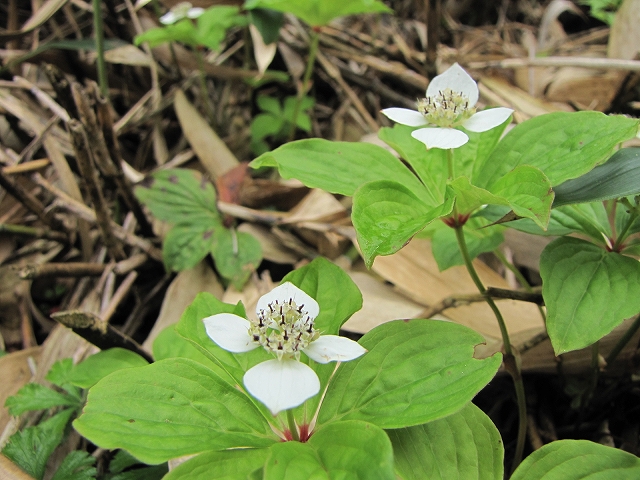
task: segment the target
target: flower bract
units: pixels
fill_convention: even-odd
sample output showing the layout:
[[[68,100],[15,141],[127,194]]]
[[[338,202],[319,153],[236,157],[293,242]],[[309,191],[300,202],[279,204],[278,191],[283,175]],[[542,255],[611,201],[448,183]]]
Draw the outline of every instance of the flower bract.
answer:
[[[492,129],[507,120],[512,113],[512,109],[502,107],[476,112],[475,106],[478,100],[479,92],[476,82],[456,63],[440,75],[436,76],[428,85],[425,98],[418,100],[416,110],[400,108],[390,108],[382,110],[382,113],[395,122],[405,125],[415,127],[432,125],[430,127],[416,130],[412,132],[412,136],[423,143],[429,148],[437,148],[446,149],[457,148],[467,143],[469,138],[464,132],[455,128],[461,126],[472,132],[482,132]]]
[[[188,2],[180,2],[172,7],[169,12],[168,12],[159,19],[161,24],[168,25],[176,23],[176,22],[185,18],[193,19],[197,18],[204,13],[204,8],[192,7],[192,4]]]
[[[319,305],[315,300],[290,282],[286,282],[260,298],[256,307],[257,319],[251,321],[230,313],[217,314],[203,319],[207,334],[218,346],[232,353],[244,353],[260,347],[273,354],[275,358],[256,365],[244,373],[243,382],[248,392],[267,406],[274,416],[281,411],[296,407],[319,392],[320,382],[315,372],[306,364],[300,361],[301,353],[319,363],[353,360],[367,351],[357,343],[347,338],[334,335],[323,335],[315,328],[314,321],[319,313]]]

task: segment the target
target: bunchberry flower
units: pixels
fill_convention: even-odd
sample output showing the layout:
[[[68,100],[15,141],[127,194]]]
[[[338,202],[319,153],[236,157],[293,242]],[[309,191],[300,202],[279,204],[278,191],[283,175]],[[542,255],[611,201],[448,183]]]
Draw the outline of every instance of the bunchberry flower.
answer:
[[[162,24],[167,25],[173,24],[185,18],[193,19],[197,18],[204,13],[204,8],[194,7],[193,8],[191,2],[180,2],[172,7],[169,12],[162,16],[159,20]]]
[[[353,360],[367,351],[357,343],[347,338],[334,335],[323,335],[315,328],[314,321],[319,313],[319,305],[315,300],[290,282],[286,282],[260,298],[256,307],[257,319],[251,321],[233,314],[217,314],[203,319],[208,336],[220,347],[232,353],[242,353],[261,347],[274,355],[274,359],[265,361],[249,369],[242,379],[248,392],[268,407],[273,414],[296,407],[319,392],[320,383],[315,371],[300,361],[301,352],[318,363]]]
[[[437,76],[430,82],[426,91],[426,97],[417,101],[417,111],[401,108],[390,108],[382,110],[382,113],[395,122],[414,127],[430,125],[436,126],[412,131],[412,136],[423,143],[429,148],[451,149],[460,147],[468,142],[469,137],[463,132],[455,128],[461,126],[472,132],[483,132],[491,129],[503,123],[513,113],[512,109],[502,107],[476,112],[475,106],[479,96],[479,92],[476,82],[456,63],[443,73]]]

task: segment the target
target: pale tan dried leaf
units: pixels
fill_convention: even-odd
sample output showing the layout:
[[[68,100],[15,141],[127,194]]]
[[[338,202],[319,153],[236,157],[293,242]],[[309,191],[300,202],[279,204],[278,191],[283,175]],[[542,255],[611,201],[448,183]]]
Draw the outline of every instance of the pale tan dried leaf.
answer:
[[[152,60],[148,55],[138,48],[133,45],[125,45],[123,46],[105,51],[104,56],[105,60],[110,63],[138,66],[150,67]]]
[[[194,151],[205,168],[214,180],[236,167],[239,163],[237,159],[197,110],[188,100],[182,90],[178,90],[175,96],[174,103],[175,111],[182,128],[184,134]]]
[[[29,365],[29,361],[38,363],[43,346],[38,346],[15,352],[6,355],[0,358],[0,372],[2,372],[2,384],[0,388],[0,433],[4,430],[8,422],[11,417],[8,411],[4,406],[5,402],[8,397],[13,395],[24,385],[30,382],[33,376]],[[0,478],[6,478],[0,474]]]
[[[249,27],[253,45],[254,55],[259,72],[262,74],[267,70],[273,59],[277,50],[277,43],[265,44],[261,34],[255,26],[252,23]]]

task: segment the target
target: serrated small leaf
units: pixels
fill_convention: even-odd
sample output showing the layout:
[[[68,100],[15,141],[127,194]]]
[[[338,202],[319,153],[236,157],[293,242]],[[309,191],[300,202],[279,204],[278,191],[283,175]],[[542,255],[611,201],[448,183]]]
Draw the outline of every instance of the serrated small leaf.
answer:
[[[4,455],[26,472],[37,480],[41,480],[44,476],[46,464],[50,456],[63,439],[65,428],[74,413],[74,409],[65,409],[48,419],[35,426],[26,428],[12,435],[2,451]]]
[[[558,440],[550,443],[535,451],[523,461],[513,474],[510,480],[579,480],[587,478],[591,480],[632,480],[640,478],[640,459],[632,454],[620,450],[584,440]]]
[[[465,408],[451,415],[422,425],[387,431],[393,445],[396,471],[403,480],[502,480],[504,475],[504,448],[500,434],[494,424],[478,407],[470,403]]]
[[[200,224],[213,225],[221,223],[216,204],[216,195],[212,184],[204,179],[200,173],[194,170],[186,169],[167,169],[155,173],[134,188],[134,192],[138,199],[147,206],[156,218],[175,224]]]
[[[269,453],[269,449],[239,449],[216,452],[207,452],[199,455],[178,466],[166,475],[162,480],[250,480],[254,478],[252,474],[257,471],[262,471],[262,467]],[[262,474],[258,478],[263,479]]]
[[[209,253],[218,235],[222,235],[224,227],[216,222],[209,223],[179,224],[174,226],[165,236],[162,249],[163,262],[167,271],[183,271],[194,267]]]
[[[605,163],[596,167],[582,176],[567,181],[553,188],[555,192],[554,208],[567,204],[584,203],[607,200],[639,194],[640,190],[640,147],[624,148],[618,151]]]
[[[369,351],[359,358],[342,364],[332,379],[318,418],[319,425],[338,419],[357,419],[369,422],[384,428],[399,428],[421,424],[441,418],[455,412],[465,406],[494,376],[501,363],[501,354],[480,360],[473,358],[475,345],[485,341],[480,335],[461,325],[450,322],[418,319],[388,322],[375,328],[362,337],[359,343]]]
[[[30,383],[23,386],[16,395],[8,397],[5,403],[5,407],[9,410],[10,414],[16,416],[28,411],[42,410],[54,407],[77,407],[81,406],[80,400],[65,393],[61,393],[43,385],[35,383]]]
[[[286,179],[295,178],[311,188],[320,188],[329,192],[352,196],[359,187],[369,182],[392,179],[403,185],[424,201],[429,202],[431,197],[419,179],[392,154],[383,148],[372,144],[357,142],[335,142],[323,139],[306,139],[287,143],[270,152],[264,154],[257,158],[249,165],[253,168],[268,167],[277,167],[282,177]]]
[[[326,25],[332,20],[339,17],[353,14],[381,12],[392,13],[391,9],[378,0],[351,0],[347,2],[339,0],[307,0],[303,2],[295,0],[247,0],[243,6],[247,9],[262,8],[275,10],[285,13],[290,13],[296,16],[312,26],[319,26]]]
[[[91,480],[95,479],[97,472],[94,466],[96,459],[87,452],[78,450],[69,453],[63,460],[51,480]]]
[[[615,252],[609,252],[589,242],[574,238],[562,237],[549,244],[542,252],[540,262],[540,272],[543,282],[543,296],[547,309],[547,330],[556,354],[559,354],[586,347],[598,341],[626,319],[640,311],[640,262]]]
[[[255,116],[252,121],[250,127],[252,139],[255,141],[261,140],[269,136],[277,135],[281,130],[284,124],[282,119],[273,115],[270,113],[262,113]]]
[[[238,447],[261,447],[268,446],[277,440],[265,418],[248,396],[216,375],[213,371],[198,363],[187,359],[167,359],[146,366],[117,371],[106,377],[90,389],[86,405],[81,416],[74,421],[74,427],[84,436],[94,443],[104,448],[123,448],[145,463],[157,464],[180,456],[214,450]]]
[[[118,348],[113,348],[96,353],[75,366],[69,378],[73,384],[86,389],[91,387],[100,380],[111,373],[120,369],[129,368],[147,365],[147,361],[139,355],[129,350]]]
[[[367,183],[355,191],[352,215],[352,221],[356,230],[359,246],[362,251],[366,266],[371,267],[376,256],[393,254],[399,250],[417,233],[434,220],[450,213],[453,207],[453,198],[449,198],[440,206],[431,208],[402,184],[392,180],[386,180]]]
[[[226,229],[220,229],[211,248],[211,253],[215,261],[216,268],[221,276],[231,281],[232,285],[240,291],[243,289],[244,285],[251,275],[260,264],[262,260],[262,249],[259,241],[249,233]]]

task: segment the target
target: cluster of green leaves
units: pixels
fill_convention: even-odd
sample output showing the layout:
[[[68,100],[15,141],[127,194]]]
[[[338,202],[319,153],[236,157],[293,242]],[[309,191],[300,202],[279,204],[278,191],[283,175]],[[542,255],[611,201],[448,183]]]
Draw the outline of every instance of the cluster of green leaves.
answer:
[[[317,410],[315,429],[308,442],[282,442],[271,428],[285,426],[285,412],[274,418],[263,405],[246,394],[241,379],[250,367],[271,357],[263,348],[236,355],[221,349],[207,337],[202,318],[225,311],[244,316],[244,306],[225,304],[205,292],[196,298],[175,327],[165,330],[154,343],[155,364],[119,370],[103,378],[90,389],[83,413],[73,424],[78,431],[102,448],[122,448],[146,463],[159,463],[181,455],[197,455],[170,472],[164,479],[266,478],[270,479],[333,478],[347,471],[359,478],[420,479],[428,472],[456,472],[459,478],[503,478],[503,450],[499,434],[489,419],[469,401],[493,378],[501,362],[500,353],[484,359],[473,358],[475,345],[483,341],[481,336],[467,328],[453,323],[430,320],[394,321],[375,328],[359,341],[369,352],[358,359],[341,364],[334,374],[335,364],[321,365],[302,357],[317,373],[327,394],[314,397],[292,411],[298,425],[308,425]],[[324,333],[336,334],[345,320],[362,306],[362,296],[353,282],[340,268],[321,258],[284,277],[316,299],[321,307],[315,326]],[[457,459],[446,467],[442,458]]]
[[[297,100],[296,96],[286,97],[282,105],[278,99],[265,95],[257,96],[256,104],[263,111],[254,117],[251,124],[251,148],[254,153],[259,155],[270,150],[269,144],[264,140],[269,136],[274,141],[281,141],[285,139],[290,131],[295,117],[296,127],[305,132],[310,132],[311,128],[311,118],[307,112],[312,109],[315,104],[315,100],[311,97],[306,96],[301,99],[297,117],[295,112]]]
[[[216,6],[208,9],[194,21],[188,18],[182,19],[173,24],[150,29],[135,37],[134,42],[137,46],[148,41],[150,48],[166,42],[177,41],[194,47],[205,46],[213,50],[217,50],[224,39],[229,28],[236,26],[246,26],[248,17],[240,14],[238,7],[230,6]]]
[[[78,414],[84,403],[84,393],[82,389],[91,386],[104,376],[116,370],[148,363],[138,356],[122,349],[114,349],[91,357],[84,362],[74,366],[71,359],[65,359],[55,362],[45,379],[52,384],[52,388],[36,383],[30,383],[21,388],[16,395],[9,397],[5,404],[11,415],[18,416],[27,412],[44,410],[46,413],[38,424],[25,428],[11,436],[1,452],[36,480],[42,480],[46,473],[47,462],[55,450],[63,441],[70,428],[70,423]],[[124,470],[140,462],[124,452],[119,452],[109,464],[109,473],[101,477],[102,480],[159,480],[166,472],[166,465],[142,468],[126,472]],[[71,451],[63,460],[51,478],[55,480],[92,480],[96,478],[95,458],[85,451]]]
[[[147,206],[154,216],[173,225],[164,238],[163,247],[163,260],[167,270],[179,271],[195,267],[209,252],[214,259],[217,269],[221,276],[240,289],[261,261],[262,253],[260,243],[249,234],[225,228],[216,206],[216,194],[212,185],[197,171],[186,169],[169,169],[154,173],[146,181],[136,187],[134,191],[138,199]]]
[[[603,201],[640,194],[639,149],[622,149],[612,156],[615,146],[637,135],[639,121],[620,116],[607,116],[597,112],[558,112],[537,117],[521,123],[500,139],[506,124],[483,133],[466,132],[471,140],[463,146],[451,151],[429,149],[411,137],[412,128],[400,125],[381,129],[379,136],[400,155],[413,171],[384,149],[371,145],[334,142],[316,139],[289,143],[254,160],[252,167],[276,166],[284,178],[298,178],[306,185],[353,197],[352,219],[366,263],[369,267],[377,256],[395,253],[434,220],[451,215],[455,206],[457,213],[474,215],[463,227],[472,256],[495,249],[502,241],[502,225],[493,224],[509,219],[522,219],[506,225],[536,234],[565,235],[576,232],[590,237],[593,243],[573,238],[560,238],[546,248],[541,259],[543,294],[548,311],[547,329],[557,354],[591,345],[640,309],[640,263],[620,253],[637,251],[637,241],[628,240],[628,235],[639,231],[638,208],[629,198],[616,210],[617,237],[612,233]],[[432,240],[434,255],[441,269],[463,263],[453,231],[444,225],[436,224],[426,229]]]

